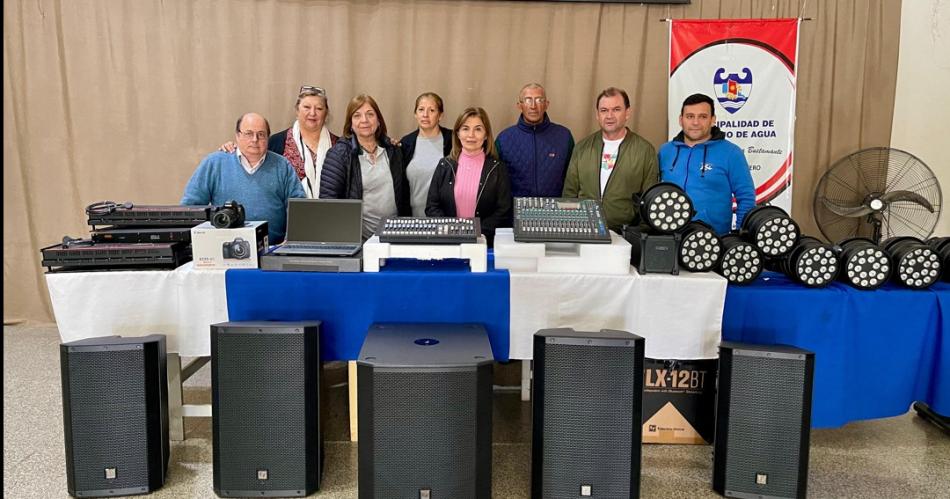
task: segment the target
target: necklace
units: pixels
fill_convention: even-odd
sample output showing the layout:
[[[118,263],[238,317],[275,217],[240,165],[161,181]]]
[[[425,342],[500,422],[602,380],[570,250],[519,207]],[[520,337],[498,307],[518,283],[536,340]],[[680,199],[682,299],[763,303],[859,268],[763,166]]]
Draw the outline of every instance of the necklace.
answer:
[[[369,163],[373,166],[375,166],[377,159],[378,144],[377,147],[372,151],[370,151],[365,148],[363,148],[363,150],[368,156]]]

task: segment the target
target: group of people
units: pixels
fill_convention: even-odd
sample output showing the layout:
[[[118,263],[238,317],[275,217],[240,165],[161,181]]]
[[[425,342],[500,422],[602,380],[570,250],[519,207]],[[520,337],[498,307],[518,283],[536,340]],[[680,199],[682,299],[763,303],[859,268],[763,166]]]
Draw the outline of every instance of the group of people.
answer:
[[[522,87],[516,104],[521,113],[516,123],[495,136],[487,113],[480,107],[468,107],[458,116],[452,130],[440,125],[445,106],[441,97],[431,91],[417,96],[413,112],[419,127],[398,141],[392,140],[377,102],[370,95],[358,94],[347,105],[341,137],[331,133],[327,125],[329,106],[324,88],[301,86],[295,103],[296,119],[291,127],[272,135],[268,121],[255,112],[240,116],[235,127],[235,139],[205,158],[187,184],[181,205],[219,205],[232,198],[245,206],[247,220],[268,220],[270,241],[276,244],[284,239],[288,198],[362,199],[364,240],[371,236],[381,220],[391,216],[477,217],[490,246],[497,228],[512,226],[512,198],[533,196],[600,199],[608,227],[619,233],[624,225],[638,221],[635,197],[659,181],[673,182],[684,188],[694,202],[697,219],[708,222],[720,235],[731,230],[734,198],[738,225],[755,203],[754,185],[743,152],[716,127],[714,100],[704,94],[694,94],[683,101],[679,121],[683,131],[656,151],[653,146],[626,126],[633,111],[626,91],[611,86],[595,98],[595,110],[600,129],[575,144],[570,130],[549,120],[546,90],[535,82]]]

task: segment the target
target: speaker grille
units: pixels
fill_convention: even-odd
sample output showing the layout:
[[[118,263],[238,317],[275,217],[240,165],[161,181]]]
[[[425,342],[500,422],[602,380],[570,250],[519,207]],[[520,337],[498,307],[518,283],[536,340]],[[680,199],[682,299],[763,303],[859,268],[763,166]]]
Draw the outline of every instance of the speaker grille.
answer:
[[[735,355],[733,359],[730,410],[726,459],[726,489],[778,497],[797,497],[798,493],[802,416],[804,403],[802,389],[806,377],[805,360],[788,359]],[[757,474],[767,475],[767,485],[756,484]]]
[[[639,431],[640,417],[631,417],[636,395],[643,388],[637,386],[635,373],[643,371],[642,359],[638,358],[635,348],[546,344],[542,376],[547,390],[553,390],[544,396],[543,451],[543,473],[542,496],[546,499],[577,498],[580,484],[595,484],[594,497],[631,497],[631,463],[640,459],[632,460],[633,434]]]
[[[148,487],[148,462],[146,398],[146,384],[144,369],[144,351],[140,349],[93,352],[71,352],[68,356],[70,407],[70,422],[72,430],[73,464],[76,490],[95,490],[141,488]],[[106,468],[116,468],[115,479],[106,479]]]
[[[214,409],[218,422],[216,437],[220,456],[220,481],[223,489],[239,491],[295,490],[305,487],[306,460],[300,457],[306,455],[305,352],[303,334],[219,334],[215,369],[218,395]],[[257,479],[259,470],[267,470],[268,479]]]
[[[375,463],[374,498],[401,498],[418,497],[420,488],[431,488],[434,497],[455,498],[476,497],[476,414],[477,370],[467,371],[385,372],[375,371],[373,388],[374,408],[372,427]]]

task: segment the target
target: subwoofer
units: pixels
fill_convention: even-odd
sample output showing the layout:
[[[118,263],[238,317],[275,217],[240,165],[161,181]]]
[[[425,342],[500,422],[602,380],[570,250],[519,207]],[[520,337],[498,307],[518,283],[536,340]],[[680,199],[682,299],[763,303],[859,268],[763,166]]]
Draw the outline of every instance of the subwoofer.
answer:
[[[61,344],[60,350],[67,484],[69,494],[76,497],[120,496],[149,493],[164,485],[169,460],[168,402],[165,339],[164,334],[130,338],[115,336],[94,338]]]
[[[534,335],[534,381],[532,461],[532,498],[537,499],[574,499],[580,497],[639,498],[641,455],[641,429],[645,340],[629,332],[610,330],[583,332],[565,328],[541,330]]]
[[[489,499],[491,495],[492,371],[493,357],[486,331],[480,324],[374,324],[369,330],[358,360],[359,464],[359,499]]]
[[[720,346],[720,360],[716,409],[716,431],[714,441],[713,489],[720,494],[731,497],[764,497],[805,498],[808,469],[814,353],[794,347],[723,342]]]
[[[319,344],[320,321],[308,322],[228,322],[211,325],[213,430],[213,480],[215,493],[223,497],[274,497],[307,496],[319,488],[323,460],[319,392],[320,355]]]

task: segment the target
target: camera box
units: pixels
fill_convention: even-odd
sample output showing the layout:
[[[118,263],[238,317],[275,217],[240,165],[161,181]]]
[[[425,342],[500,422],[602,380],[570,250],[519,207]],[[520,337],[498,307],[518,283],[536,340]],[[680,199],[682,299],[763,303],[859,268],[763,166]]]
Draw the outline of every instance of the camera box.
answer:
[[[644,374],[642,442],[664,444],[710,444],[714,435],[716,382],[718,359],[683,360],[646,358],[644,362]]]
[[[206,222],[192,228],[191,233],[194,268],[205,269],[259,268],[259,256],[268,250],[268,225],[266,221],[250,221],[245,223],[243,227],[229,228],[215,228],[210,222]]]

